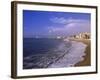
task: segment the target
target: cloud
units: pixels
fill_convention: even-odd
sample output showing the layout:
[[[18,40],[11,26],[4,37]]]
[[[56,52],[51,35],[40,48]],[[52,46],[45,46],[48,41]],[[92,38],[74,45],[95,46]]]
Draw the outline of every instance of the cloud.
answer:
[[[65,24],[66,23],[66,19],[63,17],[58,18],[60,17],[53,17],[55,18],[51,18],[50,21],[54,22],[52,23],[56,23]]]
[[[71,17],[67,18],[67,19],[63,17],[53,17],[55,18],[51,18],[50,21],[52,21],[54,23],[64,24],[77,23],[87,23],[88,21],[89,20],[81,19],[75,19]]]
[[[62,26],[58,27],[60,26],[52,26],[48,28],[49,32],[52,33],[58,33],[58,34],[62,32],[62,33],[67,34],[73,34],[71,33],[75,34],[81,32],[90,32],[90,28],[91,24],[90,26],[90,20],[80,19],[82,18],[78,19],[72,18],[67,18],[67,19],[63,17],[56,17],[49,20],[51,21],[55,24],[62,24]]]

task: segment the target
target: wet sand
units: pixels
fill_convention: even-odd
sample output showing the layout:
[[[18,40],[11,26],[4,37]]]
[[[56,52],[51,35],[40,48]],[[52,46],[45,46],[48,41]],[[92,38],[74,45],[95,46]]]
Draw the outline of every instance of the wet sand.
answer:
[[[75,41],[82,42],[87,45],[85,52],[87,54],[84,56],[84,60],[80,62],[75,65],[76,67],[79,66],[90,66],[91,64],[91,41],[88,39],[72,39],[70,40]]]

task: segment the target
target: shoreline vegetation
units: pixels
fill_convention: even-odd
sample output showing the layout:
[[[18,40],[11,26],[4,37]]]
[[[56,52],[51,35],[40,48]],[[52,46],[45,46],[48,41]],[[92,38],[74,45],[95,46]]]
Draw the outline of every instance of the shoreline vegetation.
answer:
[[[91,43],[90,39],[71,39],[69,40],[74,41],[81,42],[87,45],[85,52],[86,55],[84,56],[84,60],[80,62],[79,61],[76,65],[75,63],[75,67],[80,66],[90,66],[91,64]]]

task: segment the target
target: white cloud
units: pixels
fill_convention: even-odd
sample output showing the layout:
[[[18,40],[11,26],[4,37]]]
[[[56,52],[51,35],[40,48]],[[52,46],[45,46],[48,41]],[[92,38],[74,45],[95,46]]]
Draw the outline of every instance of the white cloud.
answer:
[[[54,22],[52,23],[56,23],[65,24],[66,23],[66,19],[62,17],[58,18],[59,17],[53,17],[55,18],[51,18],[50,21]]]
[[[66,33],[67,31],[67,35],[69,32],[69,34],[73,33],[84,32],[90,32],[90,21],[88,20],[83,19],[79,18],[81,19],[67,18],[67,19],[63,17],[58,17],[60,18],[56,17],[49,20],[56,24],[62,24],[62,26],[61,27],[57,26],[55,26],[49,27],[50,33],[60,33],[61,32]]]
[[[71,17],[67,18],[67,19],[63,17],[53,17],[55,18],[51,18],[50,21],[52,21],[54,23],[66,24],[75,23],[86,23],[90,21],[83,19],[75,19]]]

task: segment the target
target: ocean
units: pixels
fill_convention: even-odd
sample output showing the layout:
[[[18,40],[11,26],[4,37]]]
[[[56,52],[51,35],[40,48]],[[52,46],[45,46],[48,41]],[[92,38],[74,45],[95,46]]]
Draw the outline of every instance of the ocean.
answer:
[[[51,64],[55,63],[66,54],[69,50],[71,46],[71,42],[66,42],[61,39],[57,39],[43,38],[23,38],[23,69],[27,69],[42,68],[48,68]]]
[[[42,38],[38,39],[40,38],[24,38],[23,43],[23,52],[24,52],[23,56],[25,57],[30,55],[39,54],[44,54],[50,50],[55,48],[62,43],[63,43],[63,41],[58,39],[54,39]]]

